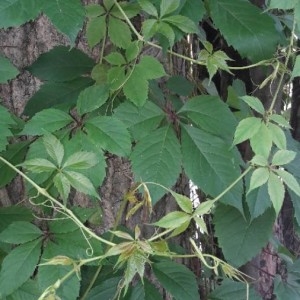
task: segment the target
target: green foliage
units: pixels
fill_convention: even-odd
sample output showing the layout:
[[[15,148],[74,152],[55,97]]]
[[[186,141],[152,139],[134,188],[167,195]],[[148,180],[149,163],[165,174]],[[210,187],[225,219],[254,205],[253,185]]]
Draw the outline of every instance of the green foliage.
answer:
[[[235,48],[241,55],[250,59],[251,61],[256,62],[263,59],[271,58],[276,48],[276,45],[279,41],[277,32],[276,32],[272,18],[266,14],[262,14],[259,9],[248,1],[238,0],[234,2],[230,0],[213,0],[209,2],[211,16],[214,23],[224,36],[227,42]]]
[[[272,209],[267,210],[263,215],[259,216],[251,221],[245,220],[238,210],[233,209],[229,206],[220,205],[216,210],[214,217],[215,228],[219,243],[222,248],[226,260],[235,266],[240,266],[244,264],[255,256],[267,242],[271,236],[273,224],[275,219],[275,215]],[[253,243],[253,239],[255,239],[255,243]]]
[[[9,60],[1,55],[0,56],[0,63],[1,67],[0,76],[0,83],[4,83],[13,78],[17,76],[19,72],[12,64]]]
[[[25,69],[42,81],[41,87],[27,102],[23,115],[19,118],[0,105],[0,188],[5,187],[19,174],[26,182],[26,208],[20,205],[0,208],[0,297],[7,300],[26,299],[98,299],[143,300],[163,299],[159,289],[147,280],[151,272],[164,294],[168,293],[175,299],[200,299],[199,290],[209,293],[205,284],[212,279],[214,290],[208,295],[209,299],[259,299],[246,281],[246,276],[226,262],[239,267],[249,262],[272,238],[272,229],[288,192],[293,204],[295,222],[300,223],[300,147],[287,130],[291,129],[288,119],[273,110],[285,79],[292,80],[300,75],[299,61],[294,40],[300,23],[300,6],[297,1],[270,0],[266,12],[244,0],[213,0],[209,1],[187,0],[145,0],[127,1],[105,0],[98,4],[85,5],[79,0],[8,0],[0,2],[0,28],[19,26],[43,13],[57,29],[68,37],[70,45],[56,47],[41,55]],[[104,221],[98,201],[89,201],[88,208],[74,206],[73,196],[76,191],[88,195],[87,200],[101,199],[100,188],[110,166],[107,161],[113,154],[130,163],[132,184],[130,191],[124,191],[114,229],[101,235],[99,229]],[[273,296],[299,299],[298,260],[277,247],[279,254],[287,260],[287,279],[275,276]],[[275,86],[270,104],[263,103],[248,86],[245,76],[244,69],[264,66],[263,72],[273,71],[256,88]],[[6,57],[0,55],[0,83],[6,84],[20,73]],[[163,215],[157,214],[150,218],[156,204],[168,191],[177,207]],[[174,191],[186,180],[196,185],[200,203]],[[80,30],[90,48],[93,58],[73,46]],[[190,245],[183,249],[172,243],[172,238],[181,234],[189,237]],[[215,239],[227,262],[205,251],[219,252],[206,242]],[[132,230],[118,226],[123,218],[127,222],[141,222]],[[193,258],[193,271],[171,259],[185,260]],[[147,236],[142,225],[153,226],[152,236]],[[248,66],[239,56],[255,63]],[[213,219],[215,234],[211,229],[210,219]],[[114,213],[120,203],[113,202]],[[231,87],[224,81],[232,81]]]

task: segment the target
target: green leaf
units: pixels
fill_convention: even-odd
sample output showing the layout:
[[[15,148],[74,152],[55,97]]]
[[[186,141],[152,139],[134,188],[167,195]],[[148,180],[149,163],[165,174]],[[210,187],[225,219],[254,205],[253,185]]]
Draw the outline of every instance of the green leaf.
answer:
[[[89,87],[82,91],[79,95],[77,102],[77,110],[80,115],[91,112],[99,108],[104,104],[105,104],[109,96],[109,91],[107,86],[105,85],[95,85],[90,87]]]
[[[265,110],[263,105],[261,101],[256,97],[250,96],[243,96],[239,98],[241,99],[246,103],[254,110],[262,115],[266,114],[265,113]]]
[[[146,136],[153,130],[158,127],[160,123],[165,116],[164,112],[156,105],[153,102],[147,101],[144,106],[140,107],[137,106],[128,101],[125,101],[114,110],[114,116],[122,121],[126,126],[132,135],[135,140],[139,140]]]
[[[14,165],[17,165],[23,162],[28,149],[29,144],[30,146],[31,141],[22,141],[20,142],[8,145],[6,151],[1,153],[1,156],[7,160]],[[0,188],[4,187],[6,184],[10,183],[12,179],[16,176],[16,172],[11,168],[2,162],[0,162],[1,177],[0,180]]]
[[[110,64],[120,66],[126,64],[126,61],[121,53],[117,52],[112,52],[103,58]]]
[[[42,293],[39,288],[37,282],[31,279],[30,279],[27,281],[19,288],[8,297],[7,300],[27,300],[38,299],[39,297]]]
[[[162,286],[172,295],[178,300],[199,300],[198,286],[196,280],[195,276],[188,268],[181,264],[176,263],[172,261],[164,261],[166,262],[153,263],[152,265],[154,273],[157,278]]]
[[[299,196],[300,196],[300,187],[297,181],[293,175],[284,170],[278,169],[275,172],[277,173],[288,187],[289,188],[295,193]]]
[[[68,158],[62,167],[63,169],[74,170],[79,170],[86,169],[90,168],[94,166],[98,163],[98,160],[96,154],[91,152],[81,151],[73,154],[69,157]]]
[[[39,271],[37,275],[38,282],[41,289],[44,290],[57,282],[57,280],[61,279],[69,272],[73,269],[73,266],[57,265],[43,265],[39,267]],[[73,300],[78,298],[79,294],[80,284],[79,279],[74,272],[56,291],[56,295],[62,299],[67,300]],[[56,256],[60,255],[64,255],[70,257],[63,247],[58,243],[57,245],[50,241],[45,248],[43,254],[41,258],[41,264],[51,259]],[[65,240],[68,240],[67,236]]]
[[[125,13],[128,18],[130,19],[134,17],[140,13],[140,7],[137,3],[122,1],[118,3],[122,9]],[[110,14],[115,17],[121,19],[125,20],[126,19],[123,14],[120,10],[115,4],[110,11]]]
[[[4,56],[0,55],[0,67],[1,65],[0,74],[0,83],[5,83],[9,80],[15,78],[19,73],[18,69],[14,67],[12,63],[6,58]],[[1,11],[0,12],[0,20],[1,18]],[[0,23],[1,25],[1,20]],[[0,5],[1,6],[1,3]],[[1,7],[0,8],[1,10]]]
[[[176,181],[181,170],[181,160],[180,145],[171,126],[166,126],[150,133],[138,142],[131,155],[132,168],[136,181],[152,182],[159,183],[169,189]],[[149,189],[154,204],[166,192],[159,187],[155,186],[150,186]]]
[[[181,209],[185,212],[189,214],[191,214],[193,210],[193,207],[192,200],[186,196],[181,194],[176,193],[172,191],[171,192],[172,196],[174,197],[176,202]]]
[[[126,49],[129,45],[132,39],[131,36],[131,32],[127,24],[121,20],[113,17],[109,17],[108,30],[108,36],[109,36],[112,43],[118,47]]]
[[[198,29],[195,23],[187,17],[186,16],[176,15],[172,15],[174,16],[165,17],[161,20],[168,23],[176,27],[185,33],[197,33],[198,31]]]
[[[253,190],[263,185],[268,181],[270,174],[268,168],[262,167],[255,169],[252,174],[251,177],[249,189],[247,193],[249,193]]]
[[[111,67],[107,72],[107,81],[110,85],[110,89],[114,91],[115,90],[117,90],[121,88],[127,80],[129,75],[126,76],[125,71],[125,66],[114,66],[116,67]]]
[[[155,17],[158,17],[158,13],[156,8],[155,7],[150,1],[146,0],[138,0],[138,2],[142,9],[144,11],[148,14]]]
[[[13,27],[17,27],[21,25],[30,20],[35,19],[38,15],[40,11],[41,5],[39,1],[34,0],[30,0],[26,1],[26,3],[22,0],[7,0],[0,2],[0,27],[3,28]]]
[[[88,299],[90,300],[109,299],[114,299],[118,290],[119,286],[120,283],[123,277],[114,277],[104,280],[98,285],[91,289],[91,290],[88,295]]]
[[[212,300],[243,300],[247,299],[247,286],[244,282],[238,282],[231,280],[227,279],[223,279],[221,285],[217,286],[209,295],[209,299]],[[258,300],[259,299],[254,290],[255,289],[250,289],[249,297],[248,299],[254,300]]]
[[[138,55],[140,51],[140,43],[139,41],[135,41],[131,43],[130,44],[130,45],[126,48],[125,55],[127,62],[130,62],[137,58]]]
[[[297,0],[287,0],[283,1],[279,0],[270,0],[268,7],[270,9],[281,9],[285,10],[292,9],[295,7],[298,2]]]
[[[253,151],[256,155],[261,155],[267,158],[269,157],[271,151],[272,145],[272,137],[271,133],[269,129],[266,125],[265,123],[261,123],[261,125],[259,129],[250,139],[250,144]]]
[[[87,120],[85,127],[88,134],[89,139],[93,140],[93,144],[98,145],[98,147],[120,156],[128,156],[130,152],[131,148],[131,142],[129,133],[126,129],[125,125],[119,120],[113,117],[104,116],[100,117],[97,117]]]
[[[187,17],[193,21],[197,24],[201,21],[206,12],[206,10],[203,2],[202,1],[194,0],[185,0],[181,2],[181,8],[179,12],[179,14]]]
[[[22,221],[16,221],[8,226],[5,230],[0,233],[0,241],[7,243],[16,244],[22,244],[28,242],[29,242],[38,238],[43,234],[41,230],[39,228],[32,224],[28,222]]]
[[[175,75],[177,76],[171,76],[168,80],[166,86],[167,84],[168,89],[172,92],[182,96],[189,96],[192,92],[194,87],[192,83],[185,78],[186,77],[179,75]]]
[[[86,17],[89,18],[94,18],[99,16],[105,14],[105,10],[104,7],[98,4],[89,4],[85,6],[86,13]]]
[[[49,155],[54,161],[57,165],[59,167],[60,167],[64,156],[64,148],[62,144],[54,135],[50,134],[46,134],[43,138],[43,143],[46,150]]]
[[[268,127],[271,134],[273,143],[280,149],[283,150],[287,149],[286,148],[286,138],[284,132],[279,126],[272,123],[268,123]]]
[[[261,10],[249,2],[241,0],[231,1],[233,0],[211,0],[209,3],[211,16],[215,25],[220,31],[225,38],[228,44],[233,46],[243,57],[246,57],[255,62],[272,57],[277,45],[279,41],[279,36],[271,17],[266,14],[263,14]]]
[[[0,229],[1,231],[5,229],[8,225],[16,221],[24,221],[29,222],[33,221],[33,216],[32,212],[28,208],[21,206],[10,206],[6,207],[0,207]]]
[[[219,138],[194,127],[190,126],[182,126],[182,147],[183,163],[184,169],[189,178],[205,193],[212,196],[216,196],[223,191],[234,181],[240,176],[240,170],[239,165],[235,158],[234,152],[230,150],[228,144]],[[243,211],[241,199],[242,191],[242,183],[240,182],[222,197],[222,202],[235,206],[241,211]]]
[[[95,197],[99,199],[99,195],[95,189],[89,178],[80,173],[72,171],[65,171],[64,169],[63,173],[72,186],[77,190],[88,195],[94,196]]]
[[[199,96],[189,99],[178,112],[179,115],[185,114],[198,126],[203,130],[207,132],[218,136],[230,142],[231,143],[234,133],[236,125],[236,120],[234,116],[227,106],[219,97],[213,96]]]
[[[269,165],[268,160],[267,158],[261,155],[256,155],[251,159],[251,163],[257,166],[260,166],[265,167]]]
[[[148,80],[157,79],[165,75],[166,75],[163,65],[156,59],[154,57],[145,55],[140,59],[139,64],[134,68],[137,70],[142,73],[144,78]]]
[[[205,201],[200,203],[197,207],[193,215],[203,215],[209,213],[213,207],[215,203],[215,201],[213,200],[207,200]]]
[[[262,215],[249,222],[247,221],[239,211],[232,207],[219,204],[215,212],[214,217],[215,228],[218,241],[226,260],[231,264],[238,267],[249,261],[265,246],[272,234],[272,230],[275,219],[275,215],[273,210],[269,209]]]
[[[106,163],[105,159],[104,154],[101,148],[101,144],[99,144],[99,141],[96,136],[90,136],[82,131],[77,131],[77,133],[73,136],[71,140],[67,140],[65,144],[65,148],[67,152],[65,157],[67,157],[77,150],[91,152],[96,154],[98,162],[95,166],[87,169],[81,170],[81,173],[90,179],[95,187],[97,187],[101,185],[106,175]]]
[[[35,173],[52,172],[57,169],[57,165],[56,167],[53,163],[46,159],[40,158],[35,158],[37,159],[32,159],[26,160],[21,164],[20,165],[24,167],[28,170]]]
[[[247,140],[247,139],[251,139],[260,129],[262,125],[262,120],[259,118],[253,117],[249,117],[240,121],[236,129],[236,130],[233,143],[235,145],[243,142]]]
[[[51,133],[56,131],[64,127],[73,121],[70,115],[58,109],[50,108],[41,111],[37,113],[26,123],[24,128],[20,134],[23,135],[41,135],[47,132]]]
[[[296,77],[300,76],[300,56],[298,55],[297,54],[296,58],[292,73],[291,78],[292,79]]]
[[[66,177],[63,173],[57,173],[53,179],[54,186],[56,187],[60,195],[63,200],[64,204],[66,205],[68,197],[70,192],[70,187],[71,189],[70,183]]]
[[[268,181],[268,193],[269,195],[277,216],[278,216],[279,213],[283,204],[285,191],[284,186],[282,182],[278,177],[277,175],[272,172],[270,172],[270,175]]]
[[[10,294],[26,282],[33,273],[39,260],[40,256],[41,246],[42,243],[41,238],[33,241],[26,243],[15,248],[6,256],[2,263],[2,267],[0,275],[0,298],[4,297]]]
[[[173,12],[178,8],[180,4],[180,0],[175,0],[171,1],[167,0],[161,0],[160,9],[160,17],[162,17],[169,14]]]
[[[49,82],[42,85],[42,86],[27,103],[24,112],[25,115],[31,116],[40,111],[44,109],[54,107],[59,105],[65,108],[70,108],[76,104],[76,101],[80,92],[87,87],[92,85],[94,82],[92,79],[85,77],[81,78],[78,78],[74,80],[62,83]]]
[[[162,218],[158,221],[153,224],[155,225],[164,228],[170,229],[168,228],[174,228],[174,229],[180,226],[185,223],[191,219],[191,216],[188,214],[184,212],[180,211],[174,211],[170,213],[169,213]]]
[[[83,24],[85,15],[85,11],[83,6],[79,0],[57,0],[55,1],[45,1],[42,9],[44,13],[48,16],[51,21],[58,30],[68,36],[69,40],[70,40],[71,44],[74,44],[79,31],[82,29]]]
[[[267,209],[271,207],[272,203],[270,200],[269,194],[268,193],[267,184],[265,184],[252,191],[249,193],[247,193],[246,198],[246,202],[247,202],[251,218],[250,222],[251,221],[264,213]]]
[[[105,37],[106,33],[106,16],[98,16],[100,17],[93,18],[87,21],[87,26],[86,33],[89,47],[93,48],[96,45],[101,42],[101,40]]]
[[[145,278],[143,278],[143,283],[140,281],[134,286],[130,295],[128,299],[126,297],[126,300],[161,300],[163,299],[158,290],[158,289]]]
[[[31,66],[27,68],[33,75],[43,80],[47,80],[57,82],[63,82],[72,80],[91,72],[94,65],[94,61],[83,52],[75,48],[70,49],[69,47],[61,46],[57,46],[48,52],[41,54],[35,62]]]
[[[125,83],[123,87],[123,91],[126,97],[136,105],[139,106],[143,106],[146,102],[148,96],[148,92],[149,88],[148,81],[146,80],[142,71],[136,67],[135,68],[130,75],[128,79]]]
[[[274,155],[272,161],[272,165],[277,165],[275,166],[283,165],[287,164],[294,160],[296,156],[296,152],[288,150],[278,150]]]
[[[276,114],[271,114],[273,115],[269,116],[269,119],[281,126],[287,128],[291,129],[291,127],[288,120],[286,120],[284,116]]]

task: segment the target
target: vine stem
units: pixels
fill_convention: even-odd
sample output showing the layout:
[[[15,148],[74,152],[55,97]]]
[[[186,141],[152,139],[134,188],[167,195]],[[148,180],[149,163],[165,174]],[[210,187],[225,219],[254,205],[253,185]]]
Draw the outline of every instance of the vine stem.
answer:
[[[288,64],[292,51],[294,38],[296,23],[295,18],[294,17],[292,31],[290,41],[287,52],[285,63],[284,66],[286,71]],[[282,84],[284,79],[285,73],[286,72],[282,72],[282,73],[279,80],[277,88],[273,97],[272,102],[268,111],[271,113],[272,113],[274,107],[280,90],[282,89]]]
[[[71,210],[66,207],[47,192],[46,189],[42,188],[21,171],[0,155],[0,160],[3,162],[20,175],[37,190],[39,194],[41,194],[46,197],[53,203],[60,207],[74,222],[79,228],[87,233],[87,234],[101,242],[110,246],[115,246],[116,244],[104,239],[97,235],[85,226],[82,223],[74,214]]]
[[[162,50],[162,47],[152,42],[145,40],[145,39],[136,29],[128,17],[123,9],[120,5],[117,0],[114,0],[114,2],[117,7],[123,16],[126,22],[138,39],[138,40],[147,44],[155,48]],[[178,53],[174,52],[171,50],[167,50],[167,54],[168,53],[172,55],[195,64],[206,66],[206,63]],[[266,65],[271,64],[269,60],[263,60],[261,61],[250,65],[238,67],[234,67],[228,66],[228,69],[235,70],[240,70],[253,68],[262,65]]]
[[[252,168],[252,166],[249,166],[237,179],[233,182],[222,192],[216,197],[213,199],[211,200],[216,201],[217,201],[222,197],[232,188],[249,172]]]

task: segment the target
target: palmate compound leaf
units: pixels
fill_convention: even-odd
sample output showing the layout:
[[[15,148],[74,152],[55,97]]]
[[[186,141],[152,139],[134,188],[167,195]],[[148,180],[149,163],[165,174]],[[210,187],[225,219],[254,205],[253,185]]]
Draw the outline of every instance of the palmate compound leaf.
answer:
[[[43,233],[39,228],[32,224],[28,222],[22,221],[16,221],[9,225],[5,230],[0,233],[0,241],[7,243],[16,244],[22,244],[36,239],[42,235]]]
[[[108,23],[108,35],[112,43],[118,47],[126,49],[128,47],[132,40],[131,33],[129,26],[123,21],[114,17],[110,17]]]
[[[6,58],[4,56],[0,55],[0,67],[1,65],[0,74],[0,83],[5,83],[9,80],[12,79],[17,76],[19,72],[17,68],[15,68],[13,64]],[[1,16],[1,11],[0,14]]]
[[[173,12],[178,8],[180,4],[180,0],[175,0],[171,1],[165,0],[161,0],[160,9],[160,17],[164,16],[165,15],[169,14]]]
[[[272,145],[273,141],[272,139],[272,135],[268,127],[265,123],[262,122],[260,127],[258,131],[250,138],[250,144],[253,151],[256,155],[261,155],[264,157],[268,158],[271,152]]]
[[[275,214],[273,210],[269,209],[263,214],[250,222],[246,220],[242,214],[239,211],[232,207],[219,204],[214,215],[214,221],[216,233],[221,248],[227,261],[234,266],[238,267],[246,263],[259,252],[261,248],[265,246],[272,234],[272,229],[275,218]]]
[[[0,274],[0,298],[2,299],[6,296],[10,294],[15,290],[25,283],[33,273],[39,260],[42,242],[41,238],[36,240],[23,244],[13,249],[4,259],[2,263],[2,268]]]
[[[171,126],[166,126],[152,132],[147,136],[138,142],[131,155],[132,168],[136,181],[150,182],[159,183],[169,189],[175,183],[181,169],[181,155],[179,142]],[[154,185],[148,185],[153,203],[152,204],[156,203],[165,192],[162,188]]]
[[[41,7],[41,1],[35,0],[28,0],[25,2],[22,0],[5,0],[0,2],[0,28],[16,27],[21,25],[28,21],[33,19],[37,17],[40,11]]]
[[[61,110],[51,108],[40,111],[40,112],[36,113],[29,121],[27,121],[24,128],[20,134],[23,135],[41,135],[47,132],[51,133],[56,131],[67,125],[73,121],[74,121],[69,114],[66,113]]]
[[[240,168],[234,151],[230,150],[230,146],[221,139],[200,129],[191,126],[183,125],[182,128],[182,150],[184,170],[191,180],[202,190],[207,194],[212,196],[216,196],[223,191],[240,176]],[[222,197],[222,202],[236,207],[242,212],[243,210],[241,198],[243,190],[242,186],[242,182],[239,182]]]
[[[49,18],[56,28],[67,36],[72,44],[74,44],[76,38],[78,33],[82,28],[85,16],[84,8],[80,1],[81,0],[57,0],[55,1],[44,1],[44,6],[43,4],[42,10]]]
[[[194,300],[199,300],[198,286],[196,280],[195,276],[188,268],[181,264],[171,261],[167,261],[163,262],[160,262],[152,264],[154,274],[157,278],[162,286],[172,295],[178,300],[187,300],[185,299]]]
[[[255,62],[272,57],[274,52],[276,51],[276,47],[279,40],[279,36],[275,28],[274,22],[269,15],[262,13],[262,11],[248,1],[238,0],[234,1],[230,0],[209,0],[210,14],[216,27],[220,30],[222,34],[225,38],[229,45],[231,45],[244,57],[246,57]]]

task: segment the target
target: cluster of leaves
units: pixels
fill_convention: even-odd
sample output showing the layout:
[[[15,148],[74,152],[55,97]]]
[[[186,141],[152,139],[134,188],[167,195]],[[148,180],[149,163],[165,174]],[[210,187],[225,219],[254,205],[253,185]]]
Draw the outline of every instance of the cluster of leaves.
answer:
[[[216,235],[226,260],[235,267],[245,264],[267,243],[272,235],[272,226],[282,206],[286,187],[293,201],[296,221],[300,224],[299,187],[300,174],[297,167],[300,157],[299,143],[293,140],[288,132],[289,124],[282,116],[264,108],[260,100],[236,90],[237,80],[228,89],[227,104],[216,94],[194,96],[195,86],[184,77],[168,75],[160,61],[152,56],[143,54],[144,45],[149,45],[172,54],[171,47],[186,34],[195,34],[204,47],[197,55],[197,59],[185,58],[193,63],[206,66],[210,81],[219,70],[231,72],[229,56],[221,50],[214,50],[197,25],[207,15],[228,42],[242,56],[258,64],[272,64],[278,43],[288,46],[284,38],[285,26],[294,33],[287,20],[266,14],[246,0],[211,0],[205,4],[197,0],[124,1],[104,0],[102,4],[82,6],[79,0],[50,1],[32,0],[10,0],[0,4],[0,28],[17,26],[37,17],[40,12],[46,14],[56,28],[68,37],[72,46],[86,17],[86,37],[91,48],[99,44],[102,50],[97,64],[80,50],[59,46],[40,56],[27,70],[45,83],[27,104],[23,113],[30,118],[25,122],[11,114],[0,105],[0,155],[13,164],[24,168],[29,179],[41,187],[37,196],[29,189],[32,204],[41,206],[41,218],[50,216],[53,220],[45,222],[43,231],[31,223],[33,218],[29,210],[18,206],[0,209],[0,257],[3,261],[0,276],[0,296],[9,300],[36,298],[42,294],[41,299],[75,299],[89,288],[88,279],[101,268],[100,275],[88,295],[89,299],[112,299],[117,294],[122,299],[162,299],[154,286],[144,278],[145,266],[148,262],[162,286],[177,299],[199,299],[196,277],[188,268],[169,259],[177,255],[161,237],[172,237],[183,233],[193,221],[206,234],[207,230],[202,216],[213,211]],[[94,201],[99,198],[97,190],[105,177],[106,157],[108,152],[131,161],[135,181],[159,183],[145,185],[145,201],[137,202],[129,217],[145,204],[149,209],[167,192],[176,182],[182,170],[210,199],[193,208],[190,198],[171,192],[180,210],[172,212],[153,224],[165,231],[147,240],[142,239],[138,226],[133,234],[118,230],[111,231],[113,238],[89,239],[93,234],[83,223],[99,222],[100,214],[96,208],[88,209],[72,207],[68,200],[71,187],[90,196]],[[212,299],[244,298],[246,284],[227,280],[210,294]],[[196,257],[219,276],[220,270],[230,278],[241,280],[242,275],[226,263],[215,260],[216,264],[211,266],[207,262],[216,258],[203,255],[192,240]],[[7,59],[0,56],[0,83],[16,77],[18,71]],[[271,1],[268,9],[294,10],[294,20],[298,22],[299,5],[294,1]],[[249,140],[254,155],[247,169],[236,146]],[[0,187],[6,186],[14,177],[17,171],[1,161]],[[277,277],[275,291],[278,298],[289,288]],[[138,15],[142,21],[141,30],[136,29],[129,20]],[[300,62],[297,57],[292,72],[292,78],[300,75]],[[290,256],[289,274],[294,274],[298,261]],[[31,137],[28,141],[9,143],[11,137],[18,138],[25,135]],[[129,285],[137,273],[142,281],[134,286]],[[106,55],[105,46],[108,39],[111,43],[111,51]],[[85,252],[87,248],[93,252],[92,258]],[[233,114],[228,105],[234,106],[237,112]],[[277,70],[275,61],[274,76],[280,75]],[[251,290],[251,300],[256,297]],[[288,293],[300,293],[297,289]]]

